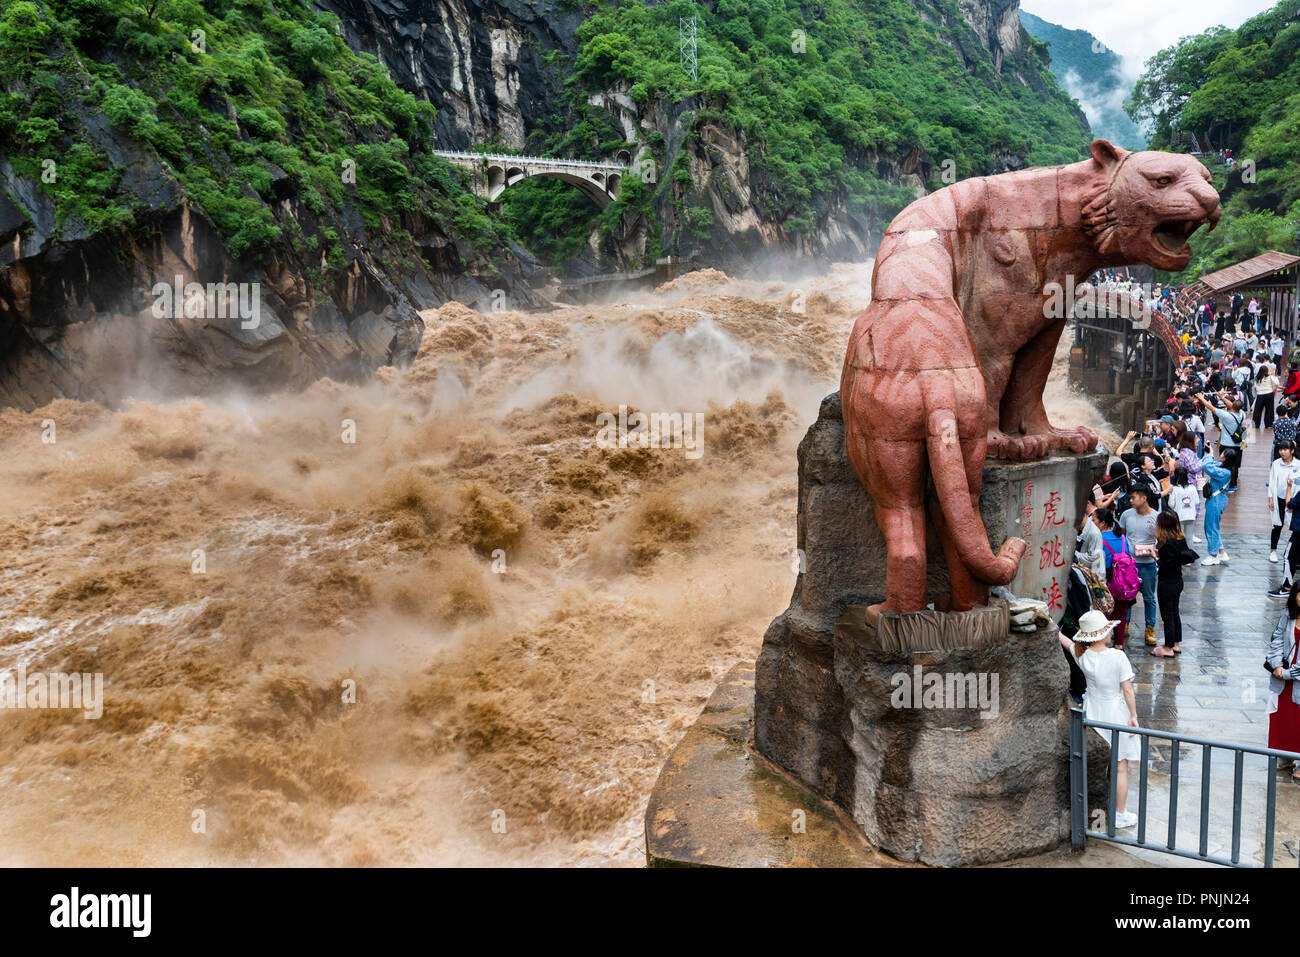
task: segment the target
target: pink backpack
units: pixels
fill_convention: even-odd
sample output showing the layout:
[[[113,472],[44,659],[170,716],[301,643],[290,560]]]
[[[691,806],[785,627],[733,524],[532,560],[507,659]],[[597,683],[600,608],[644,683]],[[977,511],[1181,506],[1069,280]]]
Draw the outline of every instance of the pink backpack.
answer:
[[[1125,538],[1121,536],[1122,550],[1117,554],[1103,539],[1103,544],[1112,557],[1109,586],[1113,597],[1120,601],[1127,601],[1135,598],[1141,587],[1140,578],[1134,558],[1128,552]]]

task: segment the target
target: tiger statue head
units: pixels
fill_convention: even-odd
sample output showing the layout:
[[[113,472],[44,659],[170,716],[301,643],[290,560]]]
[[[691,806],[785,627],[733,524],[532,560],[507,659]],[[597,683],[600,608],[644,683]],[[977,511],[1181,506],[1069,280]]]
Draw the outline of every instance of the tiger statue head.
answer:
[[[1222,216],[1222,208],[1208,169],[1192,155],[1156,151],[1130,152],[1098,138],[1089,147],[1096,170],[1096,186],[1083,197],[1083,227],[1098,251],[1109,260],[1124,263],[1143,263],[1162,270],[1179,271],[1186,267],[1192,255],[1187,241],[1197,228],[1208,223],[1211,231]]]

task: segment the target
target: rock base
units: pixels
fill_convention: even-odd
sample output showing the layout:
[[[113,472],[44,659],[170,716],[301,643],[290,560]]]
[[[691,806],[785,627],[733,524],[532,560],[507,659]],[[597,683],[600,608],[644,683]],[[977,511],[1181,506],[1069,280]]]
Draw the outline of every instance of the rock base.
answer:
[[[860,629],[841,622],[834,634],[833,673],[845,700],[845,722],[840,735],[851,761],[850,776],[839,783],[837,799],[874,845],[901,860],[951,866],[996,862],[1046,852],[1069,840],[1068,712],[1064,692],[1070,678],[1053,626],[1027,634],[1005,633],[1001,643],[980,648],[911,653],[885,650],[868,626]]]
[[[868,498],[846,459],[838,395],[829,396],[799,449],[798,545],[806,559],[789,608],[769,625],[755,670],[755,750],[850,815],[873,846],[901,860],[951,866],[1002,861],[1040,853],[1069,841],[1067,667],[1052,624],[1027,633],[1008,632],[996,602],[960,627],[936,611],[882,618],[880,634],[853,608],[878,602],[884,594],[884,545]],[[1104,456],[1060,456],[1035,463],[986,463],[980,509],[994,549],[1012,532],[1029,538],[1031,545],[1012,593],[1049,600],[1073,554],[1073,518]],[[939,608],[948,582],[941,551],[933,540],[927,572],[929,595]],[[976,691],[976,707],[952,697],[968,687]],[[940,698],[925,697],[934,680],[943,683]],[[903,701],[905,684],[919,701]],[[981,686],[989,706],[979,707]]]
[[[843,813],[752,753],[747,746],[753,719],[753,664],[739,665],[727,674],[664,766],[649,799],[645,825],[647,862],[651,866],[794,867],[859,867],[898,866],[895,862],[875,852]]]
[[[915,867],[875,849],[845,812],[752,751],[754,673],[752,663],[739,665],[726,675],[666,763],[648,801],[645,822],[646,862],[653,867]],[[1092,840],[1084,854],[1073,853],[1067,845],[1048,854],[1014,861],[1011,866],[1050,867],[1131,867],[1144,865],[1117,845]],[[1107,763],[1102,749],[1093,755],[1094,742],[1089,743],[1092,807],[1105,800]],[[1169,857],[1161,864],[1181,860]]]

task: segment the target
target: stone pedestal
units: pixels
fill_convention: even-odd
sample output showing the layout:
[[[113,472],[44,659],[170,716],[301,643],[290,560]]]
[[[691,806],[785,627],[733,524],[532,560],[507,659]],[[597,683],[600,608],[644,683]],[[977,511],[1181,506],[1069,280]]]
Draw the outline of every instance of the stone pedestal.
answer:
[[[844,698],[844,722],[841,733],[851,764],[851,779],[843,782],[837,798],[874,846],[900,860],[957,866],[1007,860],[1048,851],[1069,839],[1068,763],[1068,712],[1063,703],[1070,676],[1052,625],[1027,634],[1005,632],[1000,641],[982,647],[930,653],[900,653],[881,650],[873,628],[849,625],[843,618],[833,634],[833,673]]]
[[[867,496],[846,460],[838,395],[831,395],[799,448],[798,544],[806,560],[788,609],[773,621],[765,635],[755,674],[755,749],[849,813],[873,845],[902,860],[952,866],[1005,860],[1041,852],[1068,840],[1067,691],[1070,676],[1052,625],[1027,634],[993,634],[985,627],[977,641],[950,641],[934,652],[905,651],[878,636],[852,608],[879,602],[884,594],[884,546]],[[1036,463],[986,463],[980,509],[994,549],[1012,533],[1028,538],[1031,544],[1012,592],[1054,603],[1057,613],[1073,551],[1074,525],[1083,500],[1106,456],[1059,456]],[[988,696],[996,679],[996,708],[958,707],[951,697],[929,708],[923,692],[930,672],[943,681],[945,694],[982,682]],[[927,580],[931,601],[941,598],[948,586],[940,544],[931,536]],[[922,701],[902,702],[904,680],[921,682]]]

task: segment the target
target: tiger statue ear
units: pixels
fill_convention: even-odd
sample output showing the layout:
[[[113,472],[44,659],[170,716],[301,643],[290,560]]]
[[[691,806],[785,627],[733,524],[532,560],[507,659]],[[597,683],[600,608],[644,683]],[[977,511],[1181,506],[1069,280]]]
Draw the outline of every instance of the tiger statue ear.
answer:
[[[1090,153],[1095,162],[1104,169],[1110,169],[1130,153],[1104,139],[1095,139],[1090,146]]]

